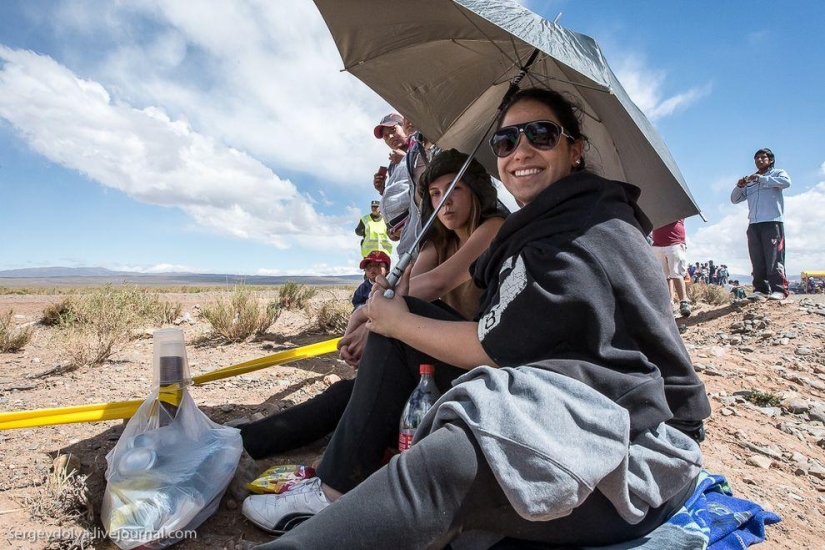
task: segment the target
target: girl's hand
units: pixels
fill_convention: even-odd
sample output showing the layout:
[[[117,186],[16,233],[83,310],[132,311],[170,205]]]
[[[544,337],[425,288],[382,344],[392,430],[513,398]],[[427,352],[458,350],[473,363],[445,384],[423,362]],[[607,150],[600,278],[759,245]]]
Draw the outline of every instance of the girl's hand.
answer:
[[[367,318],[365,314],[365,307],[360,307],[351,316],[344,337],[338,342],[337,347],[340,352],[339,357],[349,365],[357,370],[369,332],[366,326]]]
[[[404,271],[400,279],[396,285],[395,290],[396,295],[403,296],[409,296],[409,291],[410,281],[412,270],[412,265],[410,263]]]
[[[361,325],[339,342],[340,358],[357,370],[369,333],[366,323]]]
[[[369,320],[365,326],[371,331],[387,337],[393,337],[398,323],[404,322],[404,316],[409,312],[405,300],[397,292],[392,299],[385,298],[383,294],[389,285],[384,277],[379,276],[376,280],[372,293],[366,305],[366,314]]]

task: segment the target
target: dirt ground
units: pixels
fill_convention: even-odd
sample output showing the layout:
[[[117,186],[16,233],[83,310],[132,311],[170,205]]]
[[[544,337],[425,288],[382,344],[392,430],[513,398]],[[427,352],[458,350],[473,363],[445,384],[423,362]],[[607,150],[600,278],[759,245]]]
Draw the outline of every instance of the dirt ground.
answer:
[[[757,501],[782,516],[782,523],[768,528],[764,550],[825,548],[825,373],[825,299],[820,295],[811,303],[796,295],[785,301],[695,307],[694,316],[676,322],[683,326],[685,343],[710,395],[714,415],[706,422],[707,440],[702,446],[707,470],[727,476],[735,495]],[[2,431],[0,437],[0,546],[14,549],[81,548],[116,549],[114,543],[102,537],[99,515],[104,487],[105,456],[124,429],[121,420]],[[0,354],[0,411],[12,411],[139,399],[150,394],[152,345],[150,337],[132,341],[102,366],[44,378],[29,378],[65,360],[50,328],[36,325],[33,339],[22,352]],[[207,415],[220,424],[257,413],[266,415],[316,395],[338,377],[350,377],[354,373],[333,354],[275,367],[191,388],[194,399]],[[197,316],[198,307],[215,298],[213,294],[166,294],[167,299],[181,302],[194,321],[184,325],[190,369],[194,375],[333,337],[312,331],[308,315],[286,312],[260,341],[226,345],[202,342],[211,327]],[[93,522],[59,521],[59,515],[38,520],[31,513],[42,507],[46,482],[55,456],[68,453],[78,456],[89,491]],[[175,545],[182,549],[235,549],[270,540],[270,536],[243,520],[238,501],[227,494],[217,512],[197,529],[197,537]],[[45,306],[62,298],[46,295],[0,295],[0,312],[13,308],[17,325],[38,321]],[[310,463],[322,449],[323,441],[295,452],[256,464],[260,472],[271,464]],[[754,389],[776,397],[780,403],[772,407],[757,407],[745,398]],[[81,535],[97,534],[89,545],[79,544]]]

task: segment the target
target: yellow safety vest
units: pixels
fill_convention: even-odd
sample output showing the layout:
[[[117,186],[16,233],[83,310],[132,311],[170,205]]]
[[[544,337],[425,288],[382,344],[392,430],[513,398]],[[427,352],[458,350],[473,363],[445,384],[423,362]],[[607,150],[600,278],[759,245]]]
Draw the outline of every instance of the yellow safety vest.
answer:
[[[366,257],[371,252],[377,250],[382,251],[389,255],[392,253],[393,246],[387,235],[387,227],[385,222],[382,217],[375,221],[369,214],[362,217],[361,220],[365,228],[365,232],[361,247],[362,257]]]

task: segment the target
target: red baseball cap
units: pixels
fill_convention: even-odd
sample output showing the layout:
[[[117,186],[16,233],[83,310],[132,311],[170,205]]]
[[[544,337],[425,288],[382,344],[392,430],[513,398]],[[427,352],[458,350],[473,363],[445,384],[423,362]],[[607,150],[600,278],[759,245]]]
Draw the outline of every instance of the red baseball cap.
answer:
[[[368,263],[374,262],[377,263],[384,263],[389,270],[391,263],[390,257],[384,252],[375,250],[369,253],[361,262],[359,268],[361,269],[365,269]]]
[[[398,125],[403,125],[403,117],[397,113],[390,113],[382,118],[378,125],[375,126],[374,131],[374,136],[378,139],[382,139],[383,135],[383,127],[392,127]]]

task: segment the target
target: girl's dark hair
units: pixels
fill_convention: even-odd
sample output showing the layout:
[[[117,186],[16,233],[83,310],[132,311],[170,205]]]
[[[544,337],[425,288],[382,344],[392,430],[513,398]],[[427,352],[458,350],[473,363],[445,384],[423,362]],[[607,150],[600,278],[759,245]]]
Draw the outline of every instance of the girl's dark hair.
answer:
[[[477,160],[473,159],[461,179],[470,188],[473,199],[473,205],[470,222],[470,234],[486,219],[494,215],[501,215],[497,197],[496,189],[489,174]],[[439,152],[432,160],[425,171],[421,174],[416,190],[419,200],[422,224],[431,216],[434,210],[428,191],[431,183],[442,176],[458,173],[469,156],[454,149]],[[447,250],[455,236],[444,227],[440,220],[436,219],[427,235],[427,239],[432,241],[438,252],[439,262],[446,258]]]
[[[502,111],[497,120],[496,129],[501,128],[504,117],[513,106],[523,101],[534,101],[543,104],[552,110],[565,132],[571,136],[575,141],[582,140],[586,144],[588,140],[581,130],[581,116],[582,110],[578,103],[562,94],[553,90],[538,88],[528,88],[519,91],[509,101]],[[586,161],[583,154],[580,163],[572,167],[573,172],[585,170]]]

